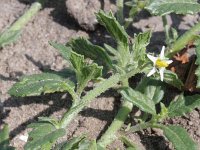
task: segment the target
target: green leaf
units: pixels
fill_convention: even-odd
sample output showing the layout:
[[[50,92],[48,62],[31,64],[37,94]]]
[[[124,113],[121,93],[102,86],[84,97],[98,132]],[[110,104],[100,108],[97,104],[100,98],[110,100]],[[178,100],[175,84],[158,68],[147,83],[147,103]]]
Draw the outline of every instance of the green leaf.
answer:
[[[156,114],[155,105],[153,101],[145,95],[141,93],[138,91],[134,90],[130,88],[125,88],[127,89],[123,89],[121,92],[122,95],[124,99],[129,101],[131,102],[138,107],[143,111],[151,114]]]
[[[96,140],[88,141],[90,140],[85,139],[79,143],[79,145],[78,150],[97,150],[97,145]]]
[[[55,143],[59,137],[61,137],[65,135],[65,129],[62,128],[58,129],[52,124],[47,122],[37,122],[39,123],[34,123],[27,126],[34,129],[29,133],[29,139],[24,148],[26,150],[41,150],[39,149],[47,150],[51,149],[51,148]]]
[[[19,82],[15,83],[11,89],[9,90],[9,94],[14,96],[18,96],[22,97],[27,96],[35,96],[43,94],[41,93],[47,94],[45,93],[63,92],[69,91],[69,92],[74,90],[75,86],[73,82],[57,74],[51,73],[43,73],[41,74],[37,74],[23,77]]]
[[[131,141],[130,141],[128,137],[124,136],[121,136],[120,139],[128,148],[125,149],[128,150],[138,150],[142,148],[139,148],[139,146]]]
[[[9,129],[7,124],[6,123],[1,131],[0,129],[0,149],[3,150],[13,150],[16,148],[9,146]]]
[[[20,35],[21,31],[22,30],[11,31],[7,32],[9,31],[8,30],[4,31],[4,32],[0,34],[0,47],[4,47],[4,46],[13,42],[17,40]]]
[[[111,11],[109,14],[104,13],[101,9],[96,15],[98,20],[100,24],[102,24],[116,41],[117,43],[117,49],[120,57],[119,58],[118,63],[119,67],[121,67],[125,68],[129,61],[131,57],[129,49],[129,42],[128,35],[125,30],[116,19],[112,13]]]
[[[111,12],[108,14],[107,14],[101,10],[96,14],[98,22],[102,25],[105,26],[105,27],[107,30],[117,42],[120,42],[126,45],[128,45],[128,35],[125,30],[119,23]]]
[[[182,93],[180,96],[179,94],[178,98],[175,98],[170,104],[168,108],[168,115],[169,117],[180,116],[185,115],[185,114],[190,112],[195,109],[195,108],[200,107],[200,95],[186,96],[185,98]]]
[[[94,63],[90,64],[86,64],[84,60],[84,58],[83,56],[76,53],[72,51],[71,54],[70,60],[72,64],[73,68],[74,67],[76,74],[76,76],[78,84],[77,90],[78,88],[78,93],[80,94],[85,87],[88,82],[88,81],[96,79],[102,76],[102,70],[103,68],[98,66],[98,65]]]
[[[74,39],[70,41],[67,45],[69,45],[72,49],[74,51],[79,54],[83,55],[87,58],[89,58],[93,60],[97,63],[97,64],[106,66],[110,68],[112,68],[112,62],[109,56],[105,50],[101,47],[93,44],[89,41],[87,39],[81,38],[76,38],[78,39]]]
[[[56,49],[59,50],[59,51],[63,57],[64,58],[69,61],[72,49],[71,48],[59,43],[53,42],[51,41],[48,43]]]
[[[155,15],[159,15],[162,16],[170,13],[183,14],[191,14],[198,13],[200,10],[200,4],[196,1],[198,0],[150,0],[149,4],[145,8],[151,12],[151,13]]]
[[[72,139],[66,142],[61,143],[55,146],[55,150],[72,150],[77,149],[80,142],[85,139],[85,135],[80,135],[82,136],[72,138]]]
[[[133,61],[140,63],[140,62],[137,61],[145,61],[146,57],[146,46],[149,44],[151,36],[151,31],[146,31],[148,32],[140,33],[139,34],[135,36],[134,40],[133,49],[132,55],[133,59]]]
[[[137,90],[144,94],[145,95],[150,99],[153,101],[154,101],[155,104],[159,103],[163,98],[164,96],[164,87],[162,85],[161,81],[150,78],[146,78],[148,77],[144,78],[143,78],[137,87]]]
[[[182,81],[181,81],[175,73],[168,70],[165,70],[164,75],[164,82],[165,82],[179,89],[181,89],[183,85]]]
[[[198,150],[198,147],[196,143],[191,139],[186,130],[178,126],[171,126],[173,125],[168,126],[160,125],[160,127],[158,128],[160,128],[164,131],[164,135],[166,136],[169,141],[171,141],[176,150]]]
[[[97,150],[97,147],[96,140],[91,140],[93,141],[88,140],[85,135],[82,135],[78,137],[75,137],[72,139],[66,142],[61,143],[55,146],[54,149],[55,150],[76,150],[74,149],[79,150]]]

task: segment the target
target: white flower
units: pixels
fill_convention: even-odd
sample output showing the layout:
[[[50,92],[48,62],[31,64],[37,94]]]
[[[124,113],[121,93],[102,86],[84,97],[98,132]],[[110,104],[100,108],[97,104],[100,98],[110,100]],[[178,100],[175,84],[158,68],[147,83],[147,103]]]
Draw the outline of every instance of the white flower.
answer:
[[[165,46],[163,46],[160,54],[159,57],[155,57],[151,55],[147,54],[147,57],[152,61],[154,66],[152,70],[147,74],[147,78],[148,77],[152,75],[158,71],[159,70],[161,81],[163,81],[164,76],[164,72],[166,68],[170,64],[174,61],[170,60],[169,59],[164,57]]]

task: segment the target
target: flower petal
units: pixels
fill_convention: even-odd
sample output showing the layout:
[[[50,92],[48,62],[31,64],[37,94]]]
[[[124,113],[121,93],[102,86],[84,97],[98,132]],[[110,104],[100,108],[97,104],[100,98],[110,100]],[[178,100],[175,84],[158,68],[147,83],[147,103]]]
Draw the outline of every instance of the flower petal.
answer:
[[[163,46],[160,54],[160,59],[164,59],[165,57],[164,56],[165,46]]]
[[[164,67],[160,68],[159,71],[161,80],[162,82],[164,78],[164,74],[165,68]]]
[[[147,75],[147,77],[149,77],[155,73],[156,72],[156,68],[154,66],[153,68]]]
[[[166,63],[168,64],[170,64],[174,61],[170,60],[167,60]]]
[[[151,55],[147,54],[147,56],[155,65],[157,58],[158,60],[158,58]]]

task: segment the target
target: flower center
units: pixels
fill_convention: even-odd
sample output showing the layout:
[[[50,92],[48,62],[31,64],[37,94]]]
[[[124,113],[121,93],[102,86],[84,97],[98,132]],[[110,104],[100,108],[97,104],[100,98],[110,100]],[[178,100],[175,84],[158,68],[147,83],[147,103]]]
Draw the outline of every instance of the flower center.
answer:
[[[164,67],[164,68],[168,67],[169,64],[165,61],[158,58],[156,61],[155,65],[157,65],[155,66],[159,68]]]

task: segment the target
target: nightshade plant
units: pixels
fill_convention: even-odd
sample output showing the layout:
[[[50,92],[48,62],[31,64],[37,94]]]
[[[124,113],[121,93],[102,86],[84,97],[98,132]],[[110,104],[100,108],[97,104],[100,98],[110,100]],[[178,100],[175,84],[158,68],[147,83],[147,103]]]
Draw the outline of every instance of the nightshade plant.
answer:
[[[186,96],[183,93],[177,96],[168,106],[164,104],[163,99],[165,91],[163,84],[165,82],[180,89],[183,84],[178,78],[176,74],[168,70],[164,71],[163,83],[160,80],[160,75],[156,72],[151,78],[146,75],[156,66],[147,56],[146,48],[150,41],[151,35],[151,31],[147,31],[134,36],[134,38],[129,37],[125,30],[115,18],[111,12],[107,14],[100,10],[96,15],[100,24],[102,24],[116,41],[117,47],[114,48],[106,44],[104,46],[105,48],[95,45],[83,38],[72,39],[65,45],[54,42],[49,43],[60,52],[63,57],[70,63],[70,67],[64,72],[55,72],[38,74],[24,77],[9,90],[9,93],[14,96],[34,96],[48,93],[61,92],[67,92],[71,95],[72,105],[70,109],[65,113],[61,119],[56,119],[48,117],[40,117],[38,121],[27,126],[33,130],[29,133],[29,138],[24,148],[26,150],[48,150],[52,149],[61,150],[71,150],[78,149],[99,150],[106,149],[106,146],[118,138],[130,149],[138,149],[126,136],[126,133],[136,132],[148,128],[158,128],[162,130],[164,135],[173,145],[176,150],[198,150],[197,144],[190,138],[185,129],[175,125],[164,125],[163,121],[167,118],[182,116],[200,106],[200,95]],[[115,118],[107,130],[99,140],[88,140],[86,135],[74,138],[68,141],[58,142],[60,137],[64,136],[67,132],[69,123],[76,117],[78,113],[84,109],[91,101],[110,88],[114,88],[122,95],[121,102],[121,106]],[[135,117],[136,125],[132,126],[121,132],[120,137],[116,137],[116,132],[122,127],[129,114],[132,110],[134,105],[142,112],[140,116]],[[138,85],[134,88],[130,88],[128,79],[139,73],[143,75]],[[172,43],[171,51],[167,51],[168,57],[182,46],[187,44],[184,35],[179,40],[179,47],[175,51]],[[89,81],[93,81],[95,84],[92,90],[84,92],[85,87],[87,87]],[[108,78],[105,78],[105,74],[112,71],[112,75]],[[158,105],[161,109],[156,109]],[[199,58],[196,63],[199,64]],[[161,64],[163,60],[159,60]],[[165,65],[161,67],[168,67]]]

